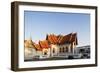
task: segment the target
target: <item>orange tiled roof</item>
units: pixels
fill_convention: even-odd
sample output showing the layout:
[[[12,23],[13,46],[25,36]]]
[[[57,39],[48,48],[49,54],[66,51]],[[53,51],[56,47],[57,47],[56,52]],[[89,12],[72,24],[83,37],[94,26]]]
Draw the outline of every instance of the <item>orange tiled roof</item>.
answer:
[[[55,36],[57,35],[51,34],[46,36],[46,40],[42,41],[38,41],[40,42],[37,44],[33,42],[31,41],[33,40],[25,40],[24,42],[26,47],[28,47],[32,48],[33,47],[37,50],[42,51],[44,47],[45,48],[50,48],[50,46],[48,45],[53,44],[60,44],[71,43],[75,41],[77,46],[78,43],[77,38],[77,33],[71,33],[67,35],[64,36],[62,35]]]
[[[69,34],[64,36],[59,40],[59,44],[70,43],[74,42],[75,40],[78,45],[77,40],[77,34],[75,33],[71,33]]]
[[[47,39],[49,43],[53,44],[57,44],[58,43],[58,39],[56,35],[52,34],[48,35],[47,34],[46,41]]]
[[[39,44],[41,48],[48,48],[46,49],[50,48],[50,47],[47,40],[43,40],[45,41],[39,41]]]
[[[47,35],[46,40],[50,41],[49,42],[49,43],[54,44],[59,44],[70,43],[74,41],[78,42],[77,41],[77,34],[75,33],[70,33],[70,34],[63,36],[64,35],[59,35],[57,36],[53,34]]]
[[[59,35],[57,36],[58,40],[59,42],[62,37],[63,39],[63,35]]]
[[[35,44],[34,42],[34,47],[37,49],[35,50],[42,51],[42,49],[39,44]]]
[[[59,43],[62,44],[70,42],[70,40],[72,33],[69,34],[64,36],[59,40]]]

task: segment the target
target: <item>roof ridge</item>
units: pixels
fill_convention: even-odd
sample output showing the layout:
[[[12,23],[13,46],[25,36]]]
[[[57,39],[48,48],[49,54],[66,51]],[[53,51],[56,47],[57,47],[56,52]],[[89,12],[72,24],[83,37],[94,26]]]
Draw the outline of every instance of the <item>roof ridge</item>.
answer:
[[[73,33],[74,32],[71,33],[70,42],[71,40],[73,36],[72,37]]]

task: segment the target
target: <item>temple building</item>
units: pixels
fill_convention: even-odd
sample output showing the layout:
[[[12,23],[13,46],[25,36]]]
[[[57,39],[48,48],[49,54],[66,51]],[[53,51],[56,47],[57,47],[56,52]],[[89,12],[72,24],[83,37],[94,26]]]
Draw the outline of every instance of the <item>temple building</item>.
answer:
[[[63,35],[59,35],[51,34],[47,35],[45,40],[39,41],[38,44],[35,43],[31,40],[33,39],[27,40],[26,39],[24,43],[25,47],[25,57],[27,60],[27,57],[33,58],[32,57],[34,58],[35,56],[39,56],[39,58],[43,58],[43,57],[47,58],[51,57],[64,56],[68,55],[69,54],[74,54],[74,51],[77,44],[78,46],[77,33],[69,33],[71,34]],[[31,54],[28,53],[31,52]]]
[[[56,56],[60,55],[73,54],[74,52],[74,50],[76,46],[77,44],[78,46],[77,35],[76,33],[70,33],[70,34],[63,36],[64,35],[59,35],[57,36],[53,34],[47,35],[46,40],[48,40],[49,45],[50,43],[51,49],[51,56]]]
[[[35,47],[33,45],[34,43],[31,38],[29,39],[24,41],[24,56],[25,60],[31,59],[34,58],[32,57],[36,55],[36,49],[34,49]]]

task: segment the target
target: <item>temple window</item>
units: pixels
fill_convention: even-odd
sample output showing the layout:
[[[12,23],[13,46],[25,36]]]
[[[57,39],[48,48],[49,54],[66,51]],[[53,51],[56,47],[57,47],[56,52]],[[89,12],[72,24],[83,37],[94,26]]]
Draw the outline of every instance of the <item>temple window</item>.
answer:
[[[55,48],[53,48],[53,53],[55,53]]]
[[[66,47],[66,52],[68,52],[68,47]]]
[[[64,51],[64,46],[63,48],[63,53]]]
[[[47,51],[46,52],[45,50],[44,55],[47,55]]]

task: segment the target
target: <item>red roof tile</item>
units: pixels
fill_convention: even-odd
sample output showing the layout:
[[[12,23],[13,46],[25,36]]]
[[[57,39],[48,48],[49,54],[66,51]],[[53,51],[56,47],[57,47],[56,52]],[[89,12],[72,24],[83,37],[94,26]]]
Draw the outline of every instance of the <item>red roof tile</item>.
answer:
[[[35,45],[36,50],[41,51],[42,51],[42,49],[39,44],[35,44],[34,42],[34,47]]]
[[[72,33],[69,34],[64,36],[60,39],[59,40],[59,44],[62,44],[70,42],[70,38],[72,37]]]
[[[59,35],[57,36],[53,34],[47,35],[46,40],[48,40],[50,44],[56,44],[60,43],[58,44],[70,43],[74,41],[78,42],[77,41],[77,34],[75,33],[70,33],[70,34],[63,36],[64,35]]]
[[[28,41],[26,40],[23,42],[26,43],[26,46],[31,47],[31,45],[35,47],[35,49],[41,51],[45,48],[48,48],[46,49],[50,48],[50,44],[60,44],[71,43],[75,41],[76,45],[78,44],[77,37],[77,33],[71,33],[67,35],[64,36],[62,35],[55,36],[57,35],[51,34],[46,36],[46,40],[42,41],[38,41],[40,42],[37,44],[35,43],[31,40]]]
[[[48,42],[52,44],[57,44],[58,43],[58,39],[56,35],[52,34],[48,35],[47,34],[46,40],[50,41]]]
[[[45,41],[39,41],[39,44],[41,48],[48,48],[46,49],[50,48],[50,47],[47,40],[43,40]]]

